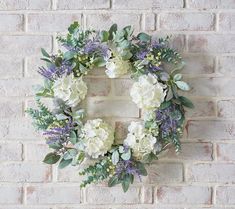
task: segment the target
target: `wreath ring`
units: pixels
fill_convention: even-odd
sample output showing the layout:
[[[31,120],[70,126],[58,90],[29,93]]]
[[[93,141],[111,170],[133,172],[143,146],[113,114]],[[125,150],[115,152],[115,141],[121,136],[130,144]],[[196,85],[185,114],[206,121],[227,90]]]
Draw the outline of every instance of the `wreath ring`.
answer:
[[[193,108],[192,102],[185,97],[178,94],[178,90],[188,91],[190,89],[187,83],[183,81],[180,72],[184,64],[180,55],[173,49],[169,47],[169,37],[157,39],[145,33],[140,33],[136,36],[133,35],[133,29],[130,25],[118,31],[116,23],[107,31],[81,30],[77,21],[68,27],[68,33],[66,37],[57,37],[63,48],[56,54],[50,55],[43,48],[41,51],[43,56],[42,60],[46,62],[46,67],[40,67],[38,72],[44,77],[44,85],[37,89],[36,100],[38,105],[37,109],[30,108],[26,110],[33,119],[33,123],[37,129],[42,131],[48,145],[53,151],[47,154],[43,162],[49,164],[58,163],[59,168],[63,168],[69,165],[79,165],[87,158],[93,159],[94,163],[83,170],[79,175],[87,175],[86,179],[81,183],[81,187],[107,179],[109,187],[120,183],[125,193],[133,182],[135,177],[147,176],[145,165],[153,160],[170,145],[174,145],[176,152],[180,151],[180,138],[183,132],[185,117],[185,107]],[[132,121],[128,128],[128,133],[122,144],[114,145],[114,132],[111,126],[101,119],[86,120],[85,110],[78,106],[87,95],[87,86],[83,79],[92,69],[105,66],[105,72],[109,78],[116,78],[129,73],[134,82],[130,92],[133,102],[144,111],[144,121]],[[53,99],[55,106],[54,110],[49,110],[41,101],[41,97],[48,97]]]

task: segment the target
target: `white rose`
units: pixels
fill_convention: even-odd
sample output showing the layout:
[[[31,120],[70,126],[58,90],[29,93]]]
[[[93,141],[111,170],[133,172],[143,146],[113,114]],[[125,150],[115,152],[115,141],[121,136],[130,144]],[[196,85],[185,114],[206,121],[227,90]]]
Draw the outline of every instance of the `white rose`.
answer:
[[[134,83],[130,91],[130,94],[134,103],[136,103],[139,108],[141,108],[149,110],[158,108],[164,100],[164,99],[166,95],[166,91],[164,91],[164,86],[160,83],[159,83],[157,79],[154,75],[150,74],[146,75],[143,75],[139,77],[138,81]]]
[[[86,83],[82,80],[82,77],[76,78],[75,78],[73,74],[69,74],[71,75],[66,75],[60,78],[55,81],[53,86],[54,96],[61,99],[62,100],[69,106],[72,107],[74,107],[84,99],[87,93],[87,87]]]
[[[147,132],[145,129],[144,124],[141,122],[131,122],[131,123],[128,128],[129,133],[128,133],[127,137],[124,141],[124,144],[132,148],[133,154],[133,156],[137,158],[138,159],[142,159],[144,155],[149,154],[152,152],[154,152],[154,146],[157,140],[156,139],[152,134]]]
[[[97,157],[102,156],[105,154],[110,150],[112,145],[114,141],[114,132],[112,128],[106,123],[104,122],[100,119],[97,119],[93,120],[88,120],[82,129],[82,135],[83,141],[85,154],[86,152],[90,157],[95,158],[99,158]]]
[[[127,73],[130,67],[130,63],[129,62],[124,60],[120,57],[119,56],[115,56],[115,57],[108,60],[106,64],[106,69],[105,71],[109,78],[116,78],[121,76]]]

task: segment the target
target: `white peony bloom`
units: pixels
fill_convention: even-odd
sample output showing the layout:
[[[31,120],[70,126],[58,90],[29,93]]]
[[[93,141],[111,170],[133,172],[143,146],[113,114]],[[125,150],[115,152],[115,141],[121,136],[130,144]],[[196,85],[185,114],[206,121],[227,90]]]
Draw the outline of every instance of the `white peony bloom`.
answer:
[[[119,56],[115,56],[115,57],[108,60],[106,64],[106,69],[105,71],[109,78],[116,78],[121,76],[127,73],[130,67],[130,63],[129,62],[124,60]]]
[[[158,82],[157,78],[153,75],[151,74],[147,74],[149,75],[143,75],[139,77],[138,81],[134,83],[130,91],[130,94],[134,103],[136,103],[139,108],[142,108],[148,110],[155,109],[159,107],[160,107],[161,103],[163,102],[166,95],[166,91],[164,91],[164,85]]]
[[[86,83],[82,80],[82,77],[76,78],[75,78],[73,74],[69,74],[71,75],[66,75],[56,80],[53,86],[54,96],[64,101],[68,106],[73,107],[74,107],[84,99],[87,93],[87,87]]]
[[[110,150],[112,145],[114,141],[114,132],[112,128],[106,123],[100,119],[95,119],[93,120],[88,120],[82,129],[82,135],[84,146],[84,150],[90,157],[95,158],[99,158],[97,157],[102,156],[105,154]]]
[[[157,140],[156,139],[151,133],[146,132],[144,125],[142,122],[131,122],[131,123],[128,128],[129,133],[128,133],[127,137],[124,141],[124,144],[132,148],[133,152],[133,156],[137,158],[138,159],[142,159],[144,155],[149,154],[152,152],[154,152],[154,146]]]

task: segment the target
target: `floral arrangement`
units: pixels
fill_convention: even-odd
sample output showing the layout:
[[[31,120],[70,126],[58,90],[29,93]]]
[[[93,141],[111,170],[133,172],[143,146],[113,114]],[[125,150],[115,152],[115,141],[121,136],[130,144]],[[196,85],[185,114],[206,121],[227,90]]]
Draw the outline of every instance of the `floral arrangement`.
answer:
[[[81,184],[81,188],[89,184],[107,180],[110,187],[120,183],[125,193],[133,182],[135,176],[139,177],[148,175],[145,165],[158,158],[158,155],[171,145],[175,147],[177,153],[180,149],[180,137],[183,131],[185,118],[185,107],[193,108],[192,102],[185,97],[178,94],[178,90],[186,91],[190,89],[187,83],[183,81],[180,72],[184,64],[180,55],[173,49],[169,47],[169,37],[157,39],[145,33],[140,33],[134,37],[132,27],[128,26],[118,31],[116,24],[112,25],[109,31],[80,30],[78,22],[74,22],[68,29],[67,37],[57,37],[63,48],[56,54],[50,55],[42,48],[43,59],[46,63],[46,67],[40,67],[38,72],[44,77],[44,85],[37,89],[36,98],[38,109],[29,108],[27,111],[33,119],[36,128],[42,131],[48,145],[53,151],[46,155],[43,163],[52,164],[58,163],[58,168],[63,168],[69,165],[81,165],[85,159],[92,159],[92,163],[79,173],[87,176]],[[101,119],[87,120],[85,110],[80,107],[81,101],[85,99],[88,88],[83,78],[95,68],[102,67],[109,78],[116,78],[128,74],[134,83],[130,91],[130,95],[133,101],[144,112],[144,119],[138,122],[134,121],[130,123],[127,135],[122,144],[115,144],[115,136],[113,128],[107,123]],[[45,97],[51,98],[54,102],[54,110],[49,110],[40,99]]]

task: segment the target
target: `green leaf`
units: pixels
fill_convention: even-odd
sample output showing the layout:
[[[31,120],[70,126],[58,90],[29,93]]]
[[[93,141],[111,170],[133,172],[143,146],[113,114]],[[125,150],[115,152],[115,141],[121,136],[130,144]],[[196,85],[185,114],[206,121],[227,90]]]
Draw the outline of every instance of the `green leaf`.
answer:
[[[125,176],[122,182],[122,187],[124,192],[128,192],[127,191],[132,180],[132,179],[131,175],[127,175],[129,174],[125,175]]]
[[[162,104],[161,102],[160,109],[164,109],[170,106],[171,105],[171,101],[164,101]]]
[[[69,26],[68,30],[70,34],[72,34],[76,32],[79,28],[80,25],[79,24],[76,20],[74,23]]]
[[[47,53],[45,49],[41,48],[41,53],[42,53],[44,57],[50,58],[50,55]]]
[[[106,65],[106,63],[104,59],[100,57],[95,59],[94,58],[93,64],[97,67],[102,67]]]
[[[115,34],[117,30],[117,24],[114,24],[110,27],[109,32],[109,40],[112,40],[113,38],[113,32]]]
[[[109,38],[109,32],[108,31],[104,31],[104,30],[100,32],[101,42],[107,42]]]
[[[57,143],[52,143],[54,144],[49,144],[49,148],[57,150],[58,149],[62,148],[62,145]]]
[[[185,82],[183,81],[176,81],[175,83],[179,89],[183,90],[184,91],[189,91],[190,89],[189,85]]]
[[[119,161],[119,152],[117,150],[113,152],[112,155],[112,162],[114,165],[118,165],[117,164]]]
[[[184,96],[180,96],[178,99],[180,100],[182,105],[189,108],[194,108],[194,103],[193,105],[192,101],[185,97]]]
[[[182,79],[182,74],[175,74],[173,78],[174,81],[178,81]]]
[[[62,58],[61,57],[57,57],[55,60],[55,65],[58,67],[60,67],[62,63]]]
[[[71,163],[73,159],[70,159],[66,160],[62,158],[62,159],[59,164],[58,168],[61,169],[62,169],[66,167]]]
[[[150,41],[151,37],[151,36],[145,33],[139,33],[137,36],[137,38],[141,41],[146,42]]]
[[[43,161],[44,163],[49,164],[54,164],[58,162],[61,156],[56,154],[57,153],[50,153],[46,155]]]
[[[108,184],[109,185],[107,186],[112,187],[118,184],[119,182],[118,177],[117,176],[113,176],[109,179]]]
[[[75,132],[76,131],[73,131],[70,133],[69,140],[72,144],[76,144],[78,141],[77,136]]]
[[[51,60],[50,60],[46,58],[39,58],[42,60],[47,62],[48,63],[52,63]]]
[[[147,176],[147,171],[144,166],[144,164],[140,162],[138,162],[137,165],[137,167],[141,175],[146,176]]]

